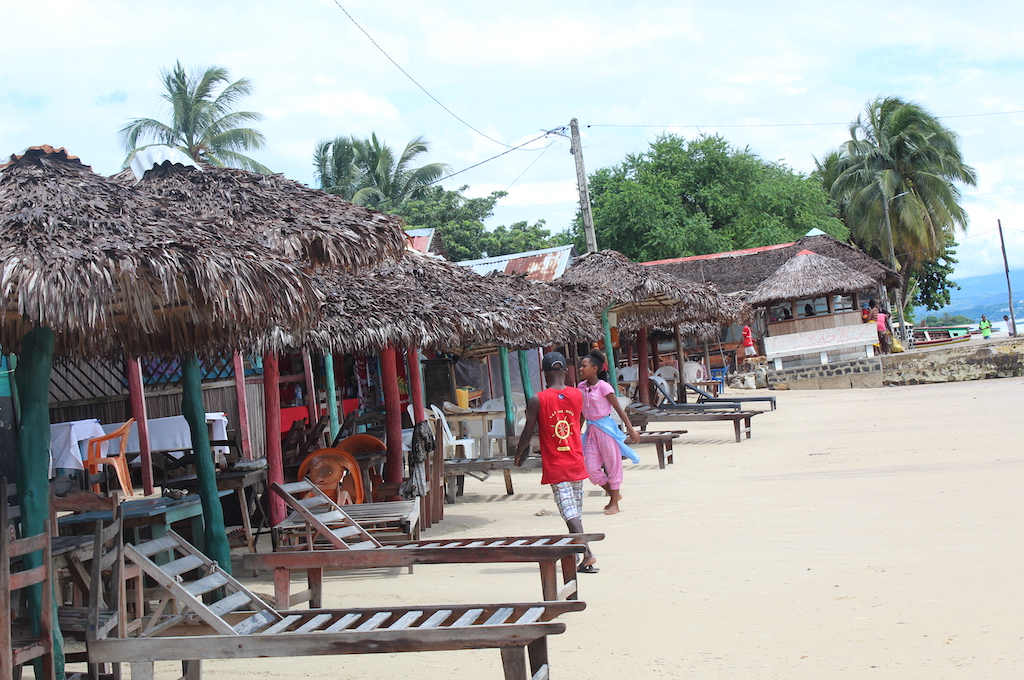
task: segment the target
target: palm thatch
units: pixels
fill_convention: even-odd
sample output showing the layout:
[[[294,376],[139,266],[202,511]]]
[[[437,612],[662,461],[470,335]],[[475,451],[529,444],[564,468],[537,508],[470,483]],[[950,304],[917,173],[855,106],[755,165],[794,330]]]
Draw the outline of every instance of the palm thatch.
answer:
[[[319,300],[306,272],[250,239],[226,236],[207,222],[178,220],[159,200],[98,175],[64,150],[35,146],[0,167],[0,286],[3,308],[0,342],[5,351],[19,351],[22,334],[39,325],[55,331],[58,356],[112,356],[224,351],[246,346],[253,330],[276,324],[302,329],[315,313]]]
[[[593,340],[602,337],[603,331],[600,320],[601,306],[600,300],[596,300],[588,288],[558,279],[551,282],[529,280],[526,275],[510,275],[493,271],[484,277],[496,285],[505,287],[533,302],[541,310],[532,327],[524,328],[525,333],[519,338],[511,339],[505,346],[518,349]]]
[[[229,235],[242,233],[259,235],[265,246],[288,257],[319,267],[324,266],[352,271],[400,256],[404,253],[406,239],[401,219],[372,209],[355,205],[337,196],[313,189],[279,175],[264,175],[237,169],[212,166],[190,167],[169,161],[150,167],[139,181],[131,169],[113,176],[116,181],[160,197],[173,206],[184,216],[215,221]]]
[[[562,321],[545,312],[542,297],[535,292],[530,295],[515,289],[521,283],[508,280],[513,277],[483,277],[468,269],[439,258],[411,250],[402,259],[356,275],[322,272],[317,274],[318,283],[325,296],[321,319],[301,338],[279,328],[265,339],[265,348],[278,350],[304,343],[308,347],[341,352],[372,352],[391,345],[453,350],[477,344],[496,344],[509,347],[537,346],[559,334]]]
[[[877,281],[890,288],[898,287],[901,279],[899,275],[891,269],[875,260],[858,248],[842,242],[826,234],[807,235],[793,243],[705,256],[698,256],[655,263],[648,265],[664,273],[691,281],[705,282],[715,285],[717,289],[725,293],[750,292],[768,276],[801,251],[807,249],[819,254],[840,260],[853,269],[872,278],[872,289]]]
[[[712,286],[690,282],[631,261],[613,249],[581,255],[560,278],[562,282],[588,287],[595,299],[599,299],[622,319],[635,317],[651,324],[726,320],[722,297]]]
[[[775,302],[818,297],[841,292],[853,292],[869,288],[876,282],[869,275],[853,269],[837,259],[818,254],[805,249],[786,262],[755,288],[746,299],[752,305],[768,305]]]

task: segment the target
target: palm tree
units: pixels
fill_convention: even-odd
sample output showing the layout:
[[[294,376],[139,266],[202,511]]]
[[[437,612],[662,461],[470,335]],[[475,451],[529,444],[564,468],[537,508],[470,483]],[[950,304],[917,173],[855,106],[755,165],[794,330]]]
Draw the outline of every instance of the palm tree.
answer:
[[[121,128],[119,134],[129,154],[125,162],[126,166],[142,142],[171,145],[186,153],[195,160],[219,166],[236,167],[260,173],[270,173],[269,169],[240,152],[262,148],[265,142],[263,134],[246,125],[263,120],[262,114],[246,111],[234,111],[235,107],[242,98],[252,93],[251,82],[244,78],[231,83],[226,68],[213,66],[187,73],[179,61],[175,67],[162,73],[164,92],[159,95],[171,106],[171,119],[169,124],[150,118],[140,118],[131,121]]]
[[[957,228],[967,229],[967,214],[960,204],[959,184],[977,185],[975,169],[965,164],[959,146],[959,136],[921,106],[895,97],[880,98],[867,104],[865,112],[850,127],[851,139],[818,163],[818,173],[838,204],[854,241],[871,254],[890,263],[894,261],[906,280],[924,265],[941,257]],[[907,303],[897,291],[899,310]]]
[[[380,141],[374,132],[370,138],[342,137],[320,143],[313,154],[317,180],[323,190],[339,194],[355,203],[377,207],[385,204],[392,209],[397,209],[409,200],[421,197],[426,187],[440,179],[449,168],[444,163],[434,163],[412,168],[414,158],[429,151],[429,143],[421,136],[411,140],[397,158],[393,149]]]

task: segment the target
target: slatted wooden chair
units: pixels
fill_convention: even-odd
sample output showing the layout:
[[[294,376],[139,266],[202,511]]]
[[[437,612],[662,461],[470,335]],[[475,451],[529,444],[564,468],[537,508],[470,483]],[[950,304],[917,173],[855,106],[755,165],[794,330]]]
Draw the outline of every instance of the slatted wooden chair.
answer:
[[[39,680],[54,680],[55,674],[53,651],[53,609],[51,575],[50,520],[44,520],[43,532],[18,539],[12,538],[11,526],[8,511],[8,486],[5,479],[0,481],[3,497],[0,508],[0,583],[0,613],[7,617],[0,625],[0,680],[12,680],[19,677],[22,665],[37,659],[41,661],[42,676]],[[17,618],[12,608],[16,599],[13,594],[37,585],[41,591],[41,609],[38,634],[25,633],[13,630],[13,623]],[[34,553],[41,553],[41,565],[26,568],[26,557]]]
[[[137,636],[99,639],[88,642],[90,663],[131,662],[133,679],[152,679],[154,661],[182,659],[188,679],[199,680],[204,659],[274,657],[500,648],[505,680],[523,680],[548,677],[547,635],[564,632],[565,624],[553,620],[563,613],[585,609],[585,602],[535,602],[496,604],[364,608],[335,610],[277,611],[172,531],[165,536],[137,546],[127,545],[124,553],[158,583],[164,594],[156,611]],[[158,555],[169,555],[170,561],[160,566],[153,560]]]

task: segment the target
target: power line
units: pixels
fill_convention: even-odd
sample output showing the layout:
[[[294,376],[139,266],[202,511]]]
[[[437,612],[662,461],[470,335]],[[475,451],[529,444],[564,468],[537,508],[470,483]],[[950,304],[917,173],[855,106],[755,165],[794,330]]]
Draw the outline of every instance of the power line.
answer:
[[[553,146],[557,140],[553,140],[546,146],[544,148],[541,152],[529,165],[529,166],[506,187],[506,191],[509,189],[520,179],[537,163],[547,150]]]
[[[426,95],[454,118],[471,130],[475,132],[488,140],[505,147],[511,149],[509,145],[494,138],[477,129],[455,113],[433,95],[389,55],[352,16],[340,3],[338,0],[333,1],[349,19],[369,40],[393,65]]]
[[[429,186],[440,182],[463,173],[508,154],[541,139],[546,137],[554,131],[545,131],[544,133],[515,147],[511,147],[505,151],[477,163],[428,183],[423,186]]]
[[[722,124],[707,124],[703,125],[683,124],[587,124],[587,128],[596,128],[600,127],[611,128],[679,128],[699,129],[712,128],[764,128],[787,127],[836,126],[849,126],[851,121],[843,122],[780,123]],[[977,117],[1007,115],[1024,113],[1024,109],[1007,111],[969,114],[961,114],[935,117],[941,119]]]

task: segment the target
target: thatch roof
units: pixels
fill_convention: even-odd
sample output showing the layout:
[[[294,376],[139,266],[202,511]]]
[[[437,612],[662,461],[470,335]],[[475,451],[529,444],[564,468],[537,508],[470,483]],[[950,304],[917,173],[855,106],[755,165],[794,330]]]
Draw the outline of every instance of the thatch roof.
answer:
[[[592,297],[589,288],[558,279],[552,282],[530,280],[526,275],[509,275],[493,271],[484,278],[498,285],[504,286],[533,302],[539,309],[539,314],[534,319],[532,327],[525,328],[523,336],[511,342],[507,346],[521,348],[563,344],[569,342],[592,341],[602,337],[603,330],[600,318],[602,305]]]
[[[242,233],[259,235],[268,248],[315,266],[326,266],[353,270],[400,256],[404,253],[406,239],[401,219],[372,209],[355,205],[337,196],[313,189],[279,175],[263,175],[236,169],[211,166],[190,167],[167,161],[146,171],[140,181],[130,169],[113,176],[117,182],[158,196],[174,206],[182,215],[215,221],[227,235]]]
[[[637,317],[651,324],[661,323],[670,324],[686,321],[695,322],[725,320],[726,314],[720,294],[711,286],[686,280],[668,275],[656,269],[632,262],[618,251],[606,250],[580,256],[559,280],[588,288],[594,296],[612,309],[622,319]]]
[[[715,285],[718,290],[727,293],[751,291],[786,262],[805,249],[839,260],[854,270],[872,278],[871,288],[877,281],[893,289],[899,282],[899,275],[857,248],[824,234],[803,237],[794,243],[705,256],[700,256],[653,263],[647,266],[667,274],[691,281],[705,282]]]
[[[22,334],[37,326],[49,327],[57,334],[56,354],[67,356],[168,354],[192,351],[223,351],[246,346],[251,329],[277,324],[302,329],[316,309],[319,300],[305,272],[250,239],[225,235],[208,223],[180,220],[158,200],[96,174],[62,149],[34,147],[0,167],[0,292],[3,309],[0,343],[5,351],[19,351]]]
[[[305,342],[306,346],[342,352],[375,352],[388,344],[450,350],[481,344],[498,345],[514,348],[536,346],[572,335],[565,329],[567,317],[555,314],[583,314],[569,303],[560,306],[546,296],[553,295],[515,277],[495,276],[483,277],[468,269],[433,256],[411,251],[402,259],[356,275],[322,272],[317,274],[317,280],[326,297],[322,317],[302,339],[278,328],[266,341],[269,348],[280,349]]]
[[[752,305],[768,305],[775,302],[824,296],[836,293],[864,290],[874,285],[875,280],[865,273],[853,269],[840,260],[815,253],[809,250],[803,250],[786,262],[755,288],[746,299]]]

